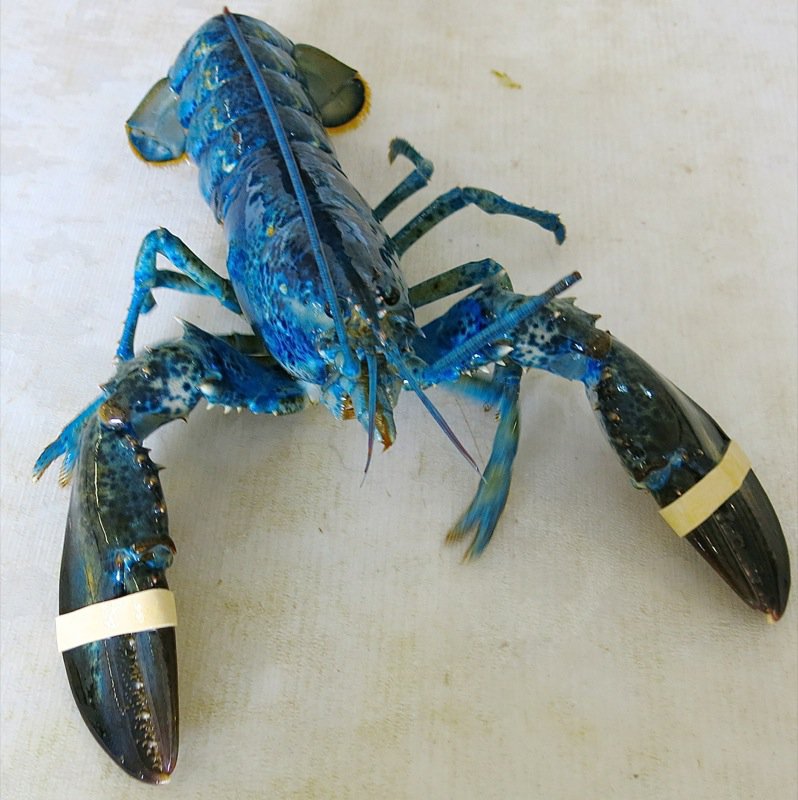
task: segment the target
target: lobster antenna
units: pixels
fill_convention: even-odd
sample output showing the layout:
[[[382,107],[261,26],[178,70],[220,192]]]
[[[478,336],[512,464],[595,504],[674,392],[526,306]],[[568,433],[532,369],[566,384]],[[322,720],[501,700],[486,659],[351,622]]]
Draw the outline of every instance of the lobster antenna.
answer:
[[[343,317],[334,288],[331,271],[321,246],[320,239],[307,194],[302,182],[295,156],[292,150],[272,97],[250,48],[243,35],[237,21],[228,8],[224,7],[224,18],[233,39],[239,49],[252,78],[271,123],[279,149],[284,160],[306,228],[314,258],[317,264],[329,305],[332,313],[337,336],[340,342],[344,357],[343,375],[354,378],[360,370],[348,346]]]
[[[385,342],[385,353],[390,362],[398,371],[402,379],[407,383],[409,387],[419,398],[427,410],[458,451],[484,480],[480,469],[474,459],[461,442],[445,420],[441,413],[427,396],[422,387],[410,368],[405,364],[396,346],[391,342]]]
[[[470,337],[422,371],[422,381],[432,383],[440,382],[443,373],[452,368],[458,368],[491,341],[504,335],[508,329],[514,328],[556,296],[581,279],[580,272],[573,272],[560,280],[542,294],[525,300],[514,309],[502,315],[476,334]],[[391,363],[399,372],[401,377],[418,396],[436,422],[461,454],[485,480],[476,463],[446,422],[438,410],[427,396],[412,371],[404,362],[394,344],[386,344],[385,352]]]
[[[535,313],[553,298],[581,279],[580,273],[575,271],[561,279],[542,294],[529,298],[513,309],[503,314],[480,331],[459,344],[424,370],[424,380],[434,383],[441,381],[441,373],[452,368],[458,368],[491,341],[504,336],[508,330],[516,327],[525,319]]]

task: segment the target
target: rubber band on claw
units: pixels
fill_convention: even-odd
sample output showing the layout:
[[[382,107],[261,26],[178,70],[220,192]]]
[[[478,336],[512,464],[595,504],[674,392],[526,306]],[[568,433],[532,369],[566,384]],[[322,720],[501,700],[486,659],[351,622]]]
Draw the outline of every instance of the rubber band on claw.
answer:
[[[741,487],[751,468],[748,458],[736,442],[731,440],[720,462],[696,484],[676,500],[660,510],[660,514],[670,527],[681,537],[687,536],[706,520]]]
[[[59,651],[63,652],[85,644],[119,635],[135,633],[167,627],[177,627],[176,607],[173,593],[166,589],[150,589],[110,600],[93,604],[60,616],[56,618],[56,632]]]

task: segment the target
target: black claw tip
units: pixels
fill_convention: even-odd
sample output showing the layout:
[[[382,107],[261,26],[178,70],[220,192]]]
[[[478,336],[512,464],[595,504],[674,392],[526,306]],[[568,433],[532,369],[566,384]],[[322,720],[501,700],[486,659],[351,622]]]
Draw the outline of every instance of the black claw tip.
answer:
[[[71,689],[84,721],[103,749],[127,774],[144,782],[158,784],[167,782],[176,765],[178,752],[178,707],[175,635],[173,627],[133,634],[116,636],[69,650],[63,654]]]
[[[749,471],[741,487],[703,523],[692,532],[686,538],[749,606],[768,615],[775,623],[783,614],[787,604],[791,581],[789,557],[781,527],[772,505],[753,471]]]

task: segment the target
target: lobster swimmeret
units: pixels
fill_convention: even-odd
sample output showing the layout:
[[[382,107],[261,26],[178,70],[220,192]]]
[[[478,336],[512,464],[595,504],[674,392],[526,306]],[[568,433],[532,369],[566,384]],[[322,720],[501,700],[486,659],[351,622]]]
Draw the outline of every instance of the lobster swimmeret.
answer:
[[[74,477],[61,569],[59,639],[72,691],[87,725],[107,752],[130,774],[149,782],[164,782],[174,769],[179,744],[174,616],[164,572],[174,556],[157,469],[141,443],[155,428],[188,414],[200,400],[259,413],[288,414],[320,401],[339,419],[358,419],[367,432],[369,463],[375,438],[387,447],[396,439],[393,411],[403,388],[413,390],[466,459],[474,463],[424,391],[437,383],[496,408],[498,421],[492,452],[472,502],[449,533],[449,541],[473,535],[467,555],[478,555],[489,541],[506,502],[519,434],[518,396],[522,371],[535,367],[583,383],[602,428],[636,485],[651,492],[667,521],[701,553],[747,604],[776,620],[784,613],[790,585],[789,558],[777,517],[745,457],[708,414],[611,335],[595,328],[596,318],[557,296],[580,277],[574,272],[537,297],[515,294],[503,267],[490,259],[467,263],[410,288],[398,267],[401,254],[436,224],[467,205],[532,221],[563,242],[566,233],[557,215],[516,204],[484,189],[456,188],[440,196],[391,237],[381,225],[386,216],[428,182],[433,166],[404,140],[393,140],[388,157],[405,156],[414,169],[374,210],[345,178],[326,131],[355,119],[367,103],[367,89],[355,71],[313,47],[294,44],[263,22],[226,13],[205,23],[185,45],[166,79],[157,82],[127,122],[131,146],[147,162],[165,162],[188,156],[199,167],[201,192],[228,234],[228,280],[218,275],[170,232],[160,228],[145,236],[136,262],[133,295],[117,353],[119,368],[102,393],[38,458],[34,476],[63,455],[62,482]],[[183,337],[133,355],[138,315],[153,308],[156,287],[211,295],[250,324],[252,335],[214,336],[186,323]],[[474,290],[422,329],[414,321],[414,309],[466,289]],[[173,270],[155,268],[158,253],[172,262]]]

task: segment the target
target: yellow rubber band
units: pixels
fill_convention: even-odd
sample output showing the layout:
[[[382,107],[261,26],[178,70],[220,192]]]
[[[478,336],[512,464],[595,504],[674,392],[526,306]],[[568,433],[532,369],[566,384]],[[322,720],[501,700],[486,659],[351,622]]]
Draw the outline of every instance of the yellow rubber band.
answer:
[[[671,528],[681,537],[686,536],[707,519],[740,488],[751,468],[751,464],[742,449],[735,442],[730,441],[720,462],[696,484],[676,500],[660,510],[660,514]]]
[[[62,652],[92,642],[118,635],[135,633],[165,627],[175,627],[177,623],[175,600],[172,592],[167,589],[150,589],[107,601],[96,603],[60,616],[56,618],[56,632],[58,648]]]

